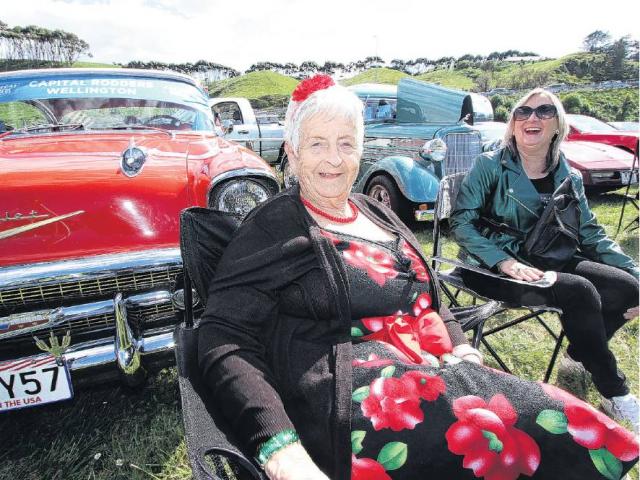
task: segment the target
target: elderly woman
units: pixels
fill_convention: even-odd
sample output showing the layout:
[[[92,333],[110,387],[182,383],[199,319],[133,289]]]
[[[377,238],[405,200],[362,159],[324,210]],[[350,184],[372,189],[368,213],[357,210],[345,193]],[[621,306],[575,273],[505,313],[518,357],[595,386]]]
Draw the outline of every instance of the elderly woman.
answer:
[[[603,455],[622,472],[629,468],[639,455],[633,436],[603,415],[554,387],[542,386],[482,367],[480,353],[468,345],[459,325],[439,301],[437,285],[415,237],[388,208],[367,197],[349,193],[357,175],[363,144],[362,104],[349,90],[333,84],[331,77],[319,76],[301,82],[293,93],[286,117],[286,150],[300,185],[270,199],[245,218],[220,260],[200,329],[199,360],[204,378],[233,429],[271,479],[371,479],[460,478],[515,479],[521,474],[551,478],[569,468],[587,478],[596,478]],[[586,441],[571,429],[575,423],[578,432],[597,432]],[[596,460],[590,460],[589,449],[599,449]]]
[[[609,239],[588,206],[580,173],[571,171],[559,148],[568,131],[564,110],[557,96],[542,89],[533,89],[513,107],[501,149],[480,156],[461,186],[451,223],[455,238],[469,257],[469,261],[498,271],[523,283],[508,282],[467,271],[462,272],[465,283],[480,293],[516,304],[543,304],[562,308],[561,321],[569,342],[567,352],[571,359],[582,362],[602,396],[604,409],[616,419],[629,421],[638,432],[638,398],[630,394],[623,374],[617,369],[616,359],[608,346],[608,341],[627,320],[638,316],[638,268],[616,243]],[[550,288],[541,288],[527,283],[539,280],[543,274],[540,265],[528,258],[523,249],[523,239],[506,231],[495,231],[490,224],[484,236],[482,217],[524,233],[532,229],[553,192],[569,176],[579,202],[579,228],[578,251],[557,274],[557,280]]]

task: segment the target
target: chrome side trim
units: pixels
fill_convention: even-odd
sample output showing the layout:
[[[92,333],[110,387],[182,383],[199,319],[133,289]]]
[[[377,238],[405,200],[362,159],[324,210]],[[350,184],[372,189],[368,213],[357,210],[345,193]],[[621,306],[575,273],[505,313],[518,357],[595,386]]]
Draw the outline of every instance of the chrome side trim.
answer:
[[[107,254],[62,261],[46,262],[0,268],[0,289],[73,281],[94,276],[108,277],[115,271],[132,269],[141,270],[149,270],[155,267],[164,267],[168,265],[182,266],[182,262],[179,248],[173,247],[171,248],[155,249],[129,253]]]

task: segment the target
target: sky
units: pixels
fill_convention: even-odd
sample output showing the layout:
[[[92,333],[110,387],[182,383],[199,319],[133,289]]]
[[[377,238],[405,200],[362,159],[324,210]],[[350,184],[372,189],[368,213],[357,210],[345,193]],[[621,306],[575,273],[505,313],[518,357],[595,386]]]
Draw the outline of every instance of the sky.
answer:
[[[51,29],[62,29],[75,34],[89,43],[94,62],[125,63],[135,60],[180,63],[208,60],[243,71],[259,61],[300,63],[309,59],[321,64],[328,60],[345,63],[376,55],[387,61],[394,59],[410,60],[421,57],[436,59],[444,56],[487,55],[492,52],[510,50],[530,51],[552,58],[579,51],[586,36],[596,30],[608,31],[614,39],[628,34],[637,40],[640,36],[640,2],[631,0],[583,1],[543,0],[520,2],[516,0],[435,1],[423,0],[326,0],[320,1],[279,0],[3,0],[0,19],[12,27],[32,24]]]

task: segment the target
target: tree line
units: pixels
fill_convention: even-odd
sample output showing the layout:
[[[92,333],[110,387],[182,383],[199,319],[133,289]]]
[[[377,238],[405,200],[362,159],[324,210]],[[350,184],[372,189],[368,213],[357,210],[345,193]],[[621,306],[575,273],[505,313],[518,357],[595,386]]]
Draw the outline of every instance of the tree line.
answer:
[[[52,30],[34,25],[30,25],[25,27],[15,26],[11,28],[4,22],[0,20],[0,50],[2,58],[6,60],[18,60],[36,62],[49,62],[70,65],[78,59],[83,54],[91,55],[89,44],[74,34],[60,29]]]

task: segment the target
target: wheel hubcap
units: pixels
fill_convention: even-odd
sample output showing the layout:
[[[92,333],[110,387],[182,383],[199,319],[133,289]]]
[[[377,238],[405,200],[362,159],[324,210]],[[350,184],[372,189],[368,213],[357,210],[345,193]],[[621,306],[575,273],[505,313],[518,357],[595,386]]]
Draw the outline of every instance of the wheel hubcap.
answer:
[[[284,166],[283,173],[283,181],[285,188],[288,188],[297,183],[297,178],[291,171],[290,165],[288,161]]]
[[[391,208],[391,204],[389,192],[383,187],[379,185],[376,185],[371,188],[369,192],[369,196],[379,201],[387,206]]]

